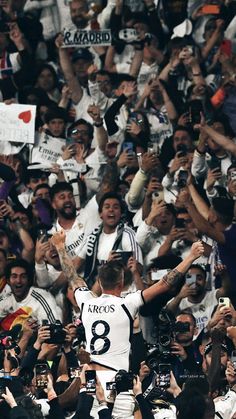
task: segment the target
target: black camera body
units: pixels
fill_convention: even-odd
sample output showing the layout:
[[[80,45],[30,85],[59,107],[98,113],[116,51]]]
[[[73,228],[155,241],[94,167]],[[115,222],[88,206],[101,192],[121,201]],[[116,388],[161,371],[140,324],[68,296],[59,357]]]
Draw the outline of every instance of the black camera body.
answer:
[[[42,326],[48,326],[50,331],[50,337],[47,341],[47,343],[58,344],[63,344],[65,341],[66,333],[64,329],[63,331],[63,326],[61,322],[58,320],[55,321],[55,323],[49,323],[48,320],[44,319],[42,322]]]
[[[175,316],[171,312],[164,308],[160,312],[158,317],[156,326],[157,332],[157,343],[149,353],[149,354],[146,360],[146,363],[152,371],[153,370],[158,371],[158,366],[160,362],[169,362],[172,357],[174,356],[171,352],[171,342],[175,340],[177,333],[185,333],[189,331],[189,322],[176,322]]]
[[[115,377],[116,389],[117,393],[123,392],[127,392],[129,390],[133,389],[133,381],[135,377],[136,376],[132,373],[128,372],[124,370],[119,370],[116,375]]]

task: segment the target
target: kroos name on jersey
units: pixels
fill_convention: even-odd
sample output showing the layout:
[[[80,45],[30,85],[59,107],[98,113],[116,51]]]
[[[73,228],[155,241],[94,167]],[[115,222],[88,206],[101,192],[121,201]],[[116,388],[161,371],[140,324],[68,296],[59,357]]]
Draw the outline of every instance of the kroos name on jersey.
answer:
[[[99,313],[97,314],[106,313],[113,313],[115,310],[115,305],[113,304],[104,306],[100,306],[89,304],[88,308],[88,312],[91,313]]]

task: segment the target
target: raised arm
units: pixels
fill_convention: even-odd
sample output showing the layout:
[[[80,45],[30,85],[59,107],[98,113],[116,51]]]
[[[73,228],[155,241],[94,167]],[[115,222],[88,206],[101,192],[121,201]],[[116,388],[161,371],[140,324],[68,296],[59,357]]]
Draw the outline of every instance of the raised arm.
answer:
[[[62,269],[65,275],[73,289],[75,289],[79,287],[87,287],[87,285],[83,278],[79,276],[78,275],[71,259],[66,252],[65,245],[65,241],[66,237],[65,233],[62,229],[61,231],[57,232],[52,236],[51,241],[52,243],[56,248],[59,256]]]
[[[82,87],[81,86],[74,72],[71,60],[68,53],[68,49],[62,47],[63,43],[63,37],[60,33],[56,39],[55,43],[58,49],[59,55],[60,64],[67,84],[71,92],[71,97],[73,102],[76,104],[81,100],[83,93]]]
[[[159,281],[155,284],[148,288],[143,291],[143,297],[146,303],[154,299],[157,295],[162,294],[168,291],[177,284],[182,277],[188,270],[194,261],[200,257],[204,252],[204,247],[201,241],[193,243],[193,244],[189,253],[185,259],[174,269],[172,270]]]
[[[231,153],[235,156],[236,156],[236,144],[231,140],[222,134],[219,133],[213,129],[213,128],[206,124],[202,124],[200,128],[200,130],[204,132],[210,136],[216,143],[222,147],[227,151]]]
[[[87,111],[89,115],[90,115],[94,122],[95,132],[95,137],[97,141],[99,149],[102,151],[105,151],[108,140],[108,137],[106,129],[105,129],[103,124],[103,120],[100,115],[100,107],[96,105],[90,105]]]

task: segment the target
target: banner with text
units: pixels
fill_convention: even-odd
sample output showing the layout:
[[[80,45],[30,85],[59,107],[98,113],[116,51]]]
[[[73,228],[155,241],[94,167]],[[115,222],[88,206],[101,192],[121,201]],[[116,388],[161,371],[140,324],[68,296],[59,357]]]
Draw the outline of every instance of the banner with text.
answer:
[[[64,32],[63,46],[64,48],[69,47],[84,47],[97,46],[107,46],[111,45],[111,39],[112,39],[110,30],[75,30],[65,29]]]
[[[42,133],[39,140],[39,144],[37,147],[33,147],[31,161],[31,163],[50,163],[55,164],[60,156],[62,155],[62,148],[65,144],[65,140],[63,139],[53,137],[45,133]]]
[[[36,106],[32,105],[13,104],[7,105],[3,103],[0,103],[0,141],[9,141],[21,143],[29,143],[33,144],[35,139],[35,126]]]

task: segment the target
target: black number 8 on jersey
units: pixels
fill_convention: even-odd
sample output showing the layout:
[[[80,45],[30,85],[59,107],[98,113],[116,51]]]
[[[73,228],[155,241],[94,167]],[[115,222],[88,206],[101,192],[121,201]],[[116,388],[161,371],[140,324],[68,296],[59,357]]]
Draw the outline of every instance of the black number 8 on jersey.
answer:
[[[109,324],[106,321],[98,320],[92,324],[92,329],[91,329],[93,337],[91,340],[90,345],[90,351],[91,355],[101,355],[105,353],[109,350],[111,343],[107,336],[110,332],[110,328]],[[95,350],[95,342],[99,339],[100,339],[104,341],[103,347],[99,350]],[[98,334],[96,330],[98,329],[96,326],[101,325],[105,328],[104,329],[103,333]]]

